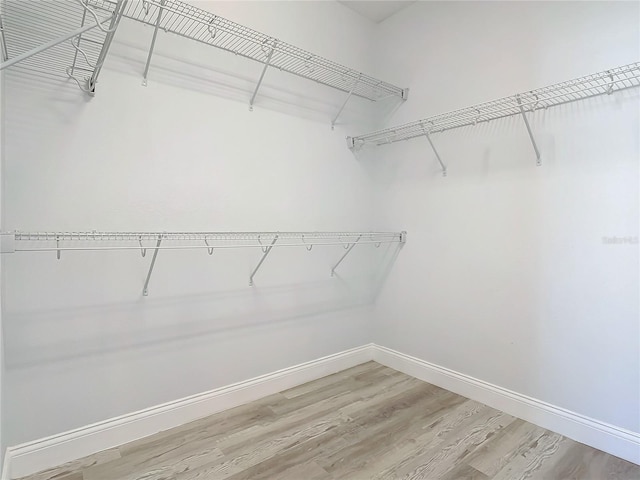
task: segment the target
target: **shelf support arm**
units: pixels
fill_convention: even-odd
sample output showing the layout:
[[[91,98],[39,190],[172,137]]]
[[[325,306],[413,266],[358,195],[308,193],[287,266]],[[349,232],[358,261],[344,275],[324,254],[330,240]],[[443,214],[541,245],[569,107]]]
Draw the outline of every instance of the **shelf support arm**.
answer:
[[[519,106],[520,112],[524,121],[527,131],[533,146],[537,158],[536,163],[537,166],[541,166],[542,162],[541,161],[541,155],[534,137],[528,120],[525,113],[520,96],[521,95],[517,95],[516,98]]]
[[[121,19],[128,0],[118,0],[114,13],[113,18],[110,24],[102,47],[96,63],[96,67],[89,81],[88,88],[89,86],[89,95],[95,95],[95,87],[101,70],[112,42]],[[79,46],[80,37],[78,38],[78,44]],[[74,58],[74,66],[75,64],[75,56]],[[77,50],[75,54],[77,57]]]
[[[250,100],[250,105],[249,110],[253,112],[253,105],[258,92],[266,72],[270,64],[275,48],[275,44],[271,48],[268,55],[262,71],[255,89],[252,96]]]
[[[339,110],[333,119],[331,123],[331,127],[333,131],[335,126],[335,125],[340,115],[344,109],[353,94],[354,91],[361,77],[361,73],[355,81],[347,96]]]
[[[2,15],[0,15],[0,39],[1,61],[5,63],[8,59],[8,53],[5,36],[4,31],[4,26],[3,22]]]
[[[265,248],[264,251],[263,255],[261,259],[253,271],[250,276],[249,283],[250,287],[254,285],[253,280],[254,277],[257,272],[265,260],[268,255],[271,251],[274,245],[278,239],[278,235],[276,235],[270,245]]]
[[[331,270],[331,277],[335,276],[335,270],[352,250],[360,240],[362,236],[363,235],[359,235],[357,239],[350,245],[346,251],[338,261],[333,267]]]
[[[443,177],[447,177],[447,168],[445,164],[443,162],[431,139],[430,135],[425,129],[425,135],[441,167]]]
[[[75,49],[73,62],[70,68],[70,76],[73,76],[75,74],[75,70],[78,57],[78,53],[80,52],[80,45],[82,38],[82,33],[76,37],[78,42],[74,45]],[[82,19],[81,26],[84,26],[86,21],[87,11],[88,10],[84,9]],[[73,39],[71,39],[72,45],[73,43]]]
[[[147,78],[151,60],[153,52],[155,45],[157,35],[163,11],[163,7],[165,4],[166,0],[160,0],[160,5],[153,34],[149,52],[144,71],[143,76],[143,80],[142,85],[147,87]]]
[[[148,287],[149,283],[154,267],[158,253],[162,240],[161,234],[158,238],[152,259],[151,261],[149,270],[146,279],[143,289],[143,296],[148,296]]]

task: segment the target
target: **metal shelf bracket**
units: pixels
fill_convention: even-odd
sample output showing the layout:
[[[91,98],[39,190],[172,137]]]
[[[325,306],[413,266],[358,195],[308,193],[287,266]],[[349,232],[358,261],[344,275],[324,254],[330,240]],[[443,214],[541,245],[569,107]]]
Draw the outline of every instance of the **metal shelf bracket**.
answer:
[[[162,240],[162,235],[160,235],[157,240],[156,247],[151,261],[150,266],[145,282],[143,289],[143,296],[148,296],[148,287],[149,283],[155,264],[158,253]]]
[[[4,33],[4,26],[3,22],[2,15],[0,15],[0,50],[1,58],[2,62],[6,62],[8,59],[8,53],[5,36]]]
[[[265,247],[263,251],[263,255],[261,259],[253,271],[250,276],[249,282],[249,286],[253,286],[254,284],[253,279],[255,275],[265,260],[266,258],[273,248],[274,245],[278,239],[278,235],[275,235],[274,238],[269,246]]]
[[[536,163],[537,166],[542,166],[541,155],[534,137],[528,120],[526,116],[520,95],[518,94],[516,97],[519,108],[527,130],[529,136],[533,146],[537,158]]]
[[[429,132],[428,132],[425,128],[424,133],[442,169],[442,176],[445,177],[447,176],[447,168],[443,162],[431,139]]]
[[[348,136],[346,138],[346,142],[349,149],[353,150],[355,147],[355,142],[354,137]]]
[[[361,76],[361,74],[359,74],[343,103],[339,110],[333,119],[331,123],[331,127],[333,131],[335,126],[335,125],[340,115],[344,109],[353,94],[354,91],[360,80]]]
[[[353,249],[360,240],[362,237],[362,235],[359,235],[355,241],[350,245],[348,247],[346,251],[338,261],[333,267],[331,270],[331,277],[335,276],[335,271],[336,269]]]
[[[271,47],[267,47],[269,50],[264,66],[250,101],[249,111],[253,111],[253,105],[258,92],[267,70],[271,62],[272,57],[276,47],[277,41],[274,40]],[[263,51],[265,51],[266,43],[263,47]]]
[[[160,0],[160,5],[159,7],[151,43],[149,52],[144,71],[142,85],[147,87],[147,78],[151,60],[157,36],[158,31],[162,16],[163,10],[164,5],[166,0]]]
[[[120,22],[125,7],[129,0],[119,0],[116,7],[103,44],[93,73],[89,80],[90,95],[94,95],[97,81],[101,70]]]

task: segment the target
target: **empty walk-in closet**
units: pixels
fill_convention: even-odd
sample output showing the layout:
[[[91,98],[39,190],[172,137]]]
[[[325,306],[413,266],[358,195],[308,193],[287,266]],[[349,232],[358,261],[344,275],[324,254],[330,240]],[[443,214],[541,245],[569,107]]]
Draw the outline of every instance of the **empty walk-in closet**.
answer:
[[[640,479],[640,295],[639,290],[640,2],[389,1],[0,0],[1,201],[0,434],[2,480],[373,479]]]

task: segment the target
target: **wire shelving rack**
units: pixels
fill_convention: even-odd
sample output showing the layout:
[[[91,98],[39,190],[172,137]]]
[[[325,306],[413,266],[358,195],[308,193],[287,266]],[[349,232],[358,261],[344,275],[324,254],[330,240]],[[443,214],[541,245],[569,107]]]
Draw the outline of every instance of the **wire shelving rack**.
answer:
[[[540,156],[526,114],[539,110],[602,95],[609,95],[618,91],[640,86],[640,61],[549,86],[517,94],[404,124],[357,136],[347,137],[348,148],[358,148],[369,144],[377,146],[425,136],[431,141],[430,135],[516,115],[522,116],[535,149],[539,164]],[[436,152],[444,172],[446,175],[446,168]]]
[[[32,74],[43,76],[70,78],[85,92],[93,96],[100,72],[120,20],[123,8],[128,0],[65,0],[51,1],[29,0],[2,0],[2,15],[0,19],[0,43],[2,56],[0,66],[0,70],[14,66]]]
[[[353,95],[375,101],[388,96],[407,97],[406,90],[309,52],[298,47],[181,1],[177,0],[145,0],[130,2],[124,12],[125,17],[189,39],[219,48],[283,71],[326,85]]]
[[[342,245],[345,251],[331,270],[332,277],[337,268],[356,245],[373,245],[377,247],[383,244],[404,244],[406,240],[406,232],[100,232],[96,231],[84,232],[15,232],[0,233],[0,251],[4,253],[29,252],[53,252],[59,260],[63,251],[135,250],[139,250],[143,258],[147,255],[147,251],[152,251],[150,266],[143,290],[143,295],[147,296],[149,283],[159,250],[206,249],[209,255],[213,255],[215,250],[234,248],[261,248],[263,256],[249,277],[249,285],[253,286],[253,278],[273,248],[278,247],[303,247],[310,251],[316,246]]]
[[[407,100],[408,90],[373,77],[197,7],[177,0],[2,0],[2,14],[0,21],[0,71],[20,61],[22,66],[40,74],[66,74],[77,82],[82,90],[93,94],[99,73],[121,17],[155,27],[143,76],[145,86],[159,29],[224,50],[260,63],[263,68],[250,101],[251,110],[267,69],[271,67],[348,93],[346,99],[332,122],[332,127],[352,95],[373,101],[394,97]],[[37,55],[46,50],[51,50],[45,55]]]

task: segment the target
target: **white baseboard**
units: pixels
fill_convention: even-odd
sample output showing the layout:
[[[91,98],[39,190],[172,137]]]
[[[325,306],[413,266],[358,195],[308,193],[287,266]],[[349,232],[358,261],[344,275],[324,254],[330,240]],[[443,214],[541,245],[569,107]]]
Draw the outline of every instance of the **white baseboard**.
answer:
[[[325,357],[221,388],[101,422],[47,438],[8,448],[5,457],[1,480],[7,480],[27,475],[105,450],[231,408],[372,360],[404,373],[472,399],[632,462],[640,465],[640,434],[602,422],[422,360],[381,346],[370,344]]]
[[[8,480],[28,475],[154,434],[221,411],[238,406],[369,361],[373,359],[373,345],[366,345],[231,385],[97,423],[67,432],[13,447],[7,449],[2,476],[2,480]]]
[[[4,458],[2,466],[2,470],[0,479],[3,480],[10,480],[11,457],[11,453],[9,449],[6,449]]]
[[[640,433],[620,428],[512,391],[466,375],[381,346],[375,345],[373,349],[373,359],[379,363],[419,379],[487,405],[565,436],[636,464],[640,464]]]

